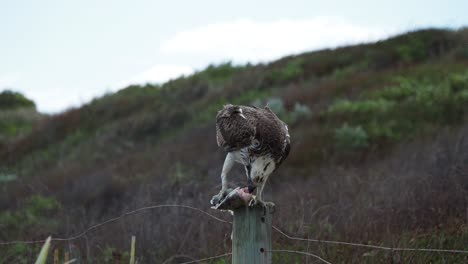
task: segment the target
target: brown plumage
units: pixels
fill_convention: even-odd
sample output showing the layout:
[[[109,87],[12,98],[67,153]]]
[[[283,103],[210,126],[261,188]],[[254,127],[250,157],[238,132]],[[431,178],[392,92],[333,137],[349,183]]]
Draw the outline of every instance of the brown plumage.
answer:
[[[223,147],[227,154],[223,169],[221,176],[222,180],[222,188],[219,194],[212,198],[212,204],[215,204],[226,195],[227,185],[226,177],[235,162],[243,164],[247,175],[249,191],[252,191],[258,187],[257,191],[256,202],[263,203],[261,197],[264,185],[270,174],[274,172],[289,154],[290,148],[290,140],[287,125],[276,116],[268,107],[263,108],[244,106],[226,105],[218,113],[216,119],[216,133],[218,146]]]

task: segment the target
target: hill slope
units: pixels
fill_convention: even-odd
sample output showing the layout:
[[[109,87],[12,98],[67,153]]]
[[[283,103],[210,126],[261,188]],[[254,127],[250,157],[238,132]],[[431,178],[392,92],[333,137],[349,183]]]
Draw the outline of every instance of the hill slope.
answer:
[[[83,107],[45,118],[27,135],[10,140],[0,151],[1,173],[15,175],[19,180],[1,183],[0,240],[43,238],[50,233],[62,236],[78,233],[85,227],[135,208],[147,205],[176,203],[208,208],[209,198],[218,191],[224,154],[215,144],[214,116],[224,103],[268,105],[291,126],[292,152],[267,185],[265,196],[278,204],[276,224],[290,233],[324,239],[336,239],[393,246],[467,248],[468,238],[466,211],[468,205],[468,31],[429,29],[409,33],[376,43],[319,51],[292,56],[264,65],[233,66],[229,63],[211,66],[201,72],[160,85],[132,86],[94,100]],[[230,250],[229,227],[182,210],[166,209],[127,218],[89,234],[88,241],[73,241],[76,257],[103,261],[114,251],[126,251],[130,234],[136,234],[143,263],[163,260],[175,254],[198,256],[216,255]],[[468,256],[378,252],[322,245],[309,245],[308,249],[335,263],[393,263],[464,262]],[[28,261],[16,256],[34,254],[32,247],[2,247],[0,263]],[[306,249],[307,245],[294,243],[275,237],[274,248]],[[303,258],[275,255],[277,263],[303,263]],[[232,180],[245,184],[242,168],[238,169]]]

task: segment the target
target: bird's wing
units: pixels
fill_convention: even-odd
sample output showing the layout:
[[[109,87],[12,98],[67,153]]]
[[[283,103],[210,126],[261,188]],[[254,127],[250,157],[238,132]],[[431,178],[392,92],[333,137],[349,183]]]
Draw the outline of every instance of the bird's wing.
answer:
[[[241,149],[247,147],[251,145],[255,135],[255,127],[249,122],[234,122],[230,120],[219,121],[218,119],[216,126],[216,130],[217,140],[218,146],[222,147],[228,152]]]
[[[222,135],[218,124],[216,124],[216,138],[218,146],[221,147],[225,145],[225,141]]]
[[[277,115],[270,109],[268,105],[267,104],[264,108],[264,110],[265,110],[269,113],[274,115],[275,116]]]

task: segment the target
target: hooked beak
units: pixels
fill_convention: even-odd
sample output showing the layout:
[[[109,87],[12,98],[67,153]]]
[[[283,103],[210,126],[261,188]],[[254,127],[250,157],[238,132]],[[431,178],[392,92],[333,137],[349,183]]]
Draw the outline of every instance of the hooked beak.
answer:
[[[246,120],[246,118],[243,114],[242,108],[240,108],[239,111],[240,112],[239,115]]]

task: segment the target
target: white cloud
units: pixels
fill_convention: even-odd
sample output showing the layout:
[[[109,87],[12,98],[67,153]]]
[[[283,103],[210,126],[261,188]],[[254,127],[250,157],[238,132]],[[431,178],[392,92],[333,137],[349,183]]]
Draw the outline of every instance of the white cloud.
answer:
[[[135,75],[102,89],[87,87],[50,88],[45,89],[24,91],[26,95],[36,101],[40,111],[55,113],[73,106],[78,106],[90,100],[107,92],[115,91],[131,84],[162,83],[182,75],[187,75],[205,67],[209,64],[230,60],[236,63],[271,61],[280,57],[301,52],[378,40],[398,32],[394,29],[384,29],[358,25],[337,17],[317,17],[309,19],[290,19],[262,22],[246,19],[241,19],[228,22],[211,24],[181,32],[175,34],[161,44],[158,51],[158,59],[166,62],[157,64]],[[8,87],[15,88],[19,78],[19,74],[15,73],[0,74],[0,89]]]
[[[166,64],[158,64],[142,72],[127,80],[120,82],[117,86],[121,88],[127,86],[131,84],[158,83],[162,83],[167,81],[178,77],[182,75],[188,75],[194,72],[193,68],[189,66],[178,65]]]
[[[202,56],[210,62],[224,60],[232,60],[236,62],[255,62],[272,60],[285,55],[324,48],[353,44],[378,40],[388,36],[396,31],[377,28],[357,25],[338,17],[317,17],[310,19],[281,20],[269,22],[259,22],[247,19],[242,19],[230,22],[212,24],[179,33],[161,44],[160,51],[165,54],[177,55]]]
[[[209,64],[229,60],[242,63],[247,62],[258,62],[272,60],[286,55],[328,47],[334,47],[338,46],[378,40],[390,35],[390,31],[369,27],[365,27],[356,25],[337,17],[318,17],[313,19],[293,20],[281,20],[263,23],[247,19],[242,19],[230,22],[212,24],[178,33],[161,44],[159,52],[170,59],[181,61],[190,66],[171,64],[158,64],[124,81],[118,82],[116,86],[120,88],[131,84],[162,83],[179,76],[193,73],[195,69],[202,69]]]

